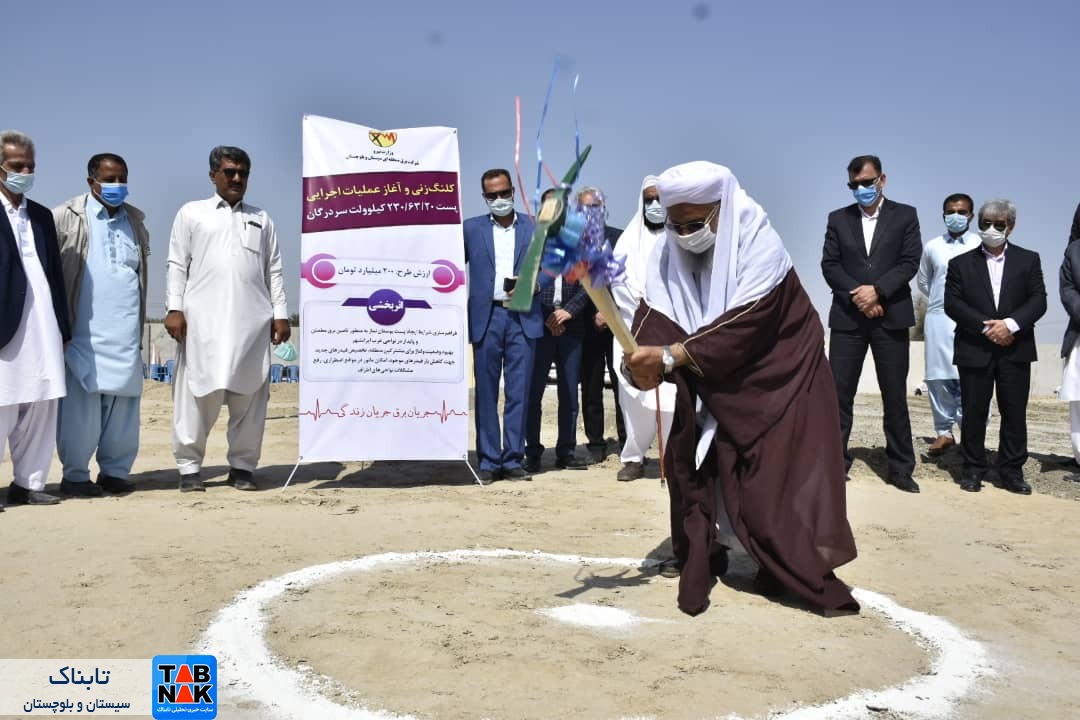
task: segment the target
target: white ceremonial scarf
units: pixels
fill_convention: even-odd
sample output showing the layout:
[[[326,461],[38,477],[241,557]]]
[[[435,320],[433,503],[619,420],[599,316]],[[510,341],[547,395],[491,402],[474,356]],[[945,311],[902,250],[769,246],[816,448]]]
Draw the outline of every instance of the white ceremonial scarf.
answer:
[[[760,299],[780,285],[793,265],[780,237],[772,227],[764,210],[744,191],[728,168],[711,162],[696,161],[671,167],[660,175],[656,185],[662,204],[667,208],[683,203],[702,204],[720,202],[716,241],[711,253],[711,261],[682,249],[677,245],[672,232],[668,230],[665,240],[658,243],[647,266],[645,301],[652,309],[668,317],[690,335],[712,323],[729,309],[743,306]],[[696,453],[696,463],[699,468],[714,437],[717,421],[698,399],[698,420],[703,429]],[[700,289],[692,276],[695,269],[701,270]]]

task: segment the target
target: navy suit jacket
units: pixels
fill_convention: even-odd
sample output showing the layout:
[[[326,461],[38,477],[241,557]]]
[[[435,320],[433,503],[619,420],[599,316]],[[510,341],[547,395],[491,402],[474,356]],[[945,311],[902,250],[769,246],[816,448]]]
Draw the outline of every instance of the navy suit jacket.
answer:
[[[467,219],[463,224],[465,253],[465,260],[469,267],[468,280],[468,307],[469,341],[474,344],[482,341],[489,324],[494,303],[493,292],[495,285],[495,257],[493,229],[490,214]],[[534,223],[519,212],[516,219],[515,241],[514,274],[518,275],[534,230]],[[544,328],[540,308],[539,294],[536,294],[529,312],[518,313],[526,337],[533,339],[542,337]],[[516,292],[524,291],[519,288]]]
[[[1034,326],[1047,310],[1046,292],[1039,254],[1010,243],[1006,248],[999,302],[995,307],[992,286],[985,256],[981,245],[954,258],[948,264],[944,302],[945,313],[957,323],[954,341],[954,364],[959,367],[986,367],[994,359],[1006,359],[1015,362],[1029,363],[1037,360]],[[1011,318],[1016,321],[1020,328],[1011,346],[997,346],[982,334],[985,320]]]
[[[914,207],[885,198],[881,205],[872,243],[868,254],[862,228],[862,211],[856,203],[831,212],[828,218],[821,266],[825,280],[833,291],[833,299],[829,315],[829,327],[835,330],[849,331],[878,326],[891,330],[906,329],[916,324],[909,283],[915,276],[920,265],[922,246],[919,222]],[[884,316],[870,320],[858,310],[851,298],[850,291],[861,285],[874,285],[879,289]]]
[[[5,347],[15,335],[21,322],[28,286],[19,246],[8,218],[0,216],[0,348]],[[58,241],[53,216],[49,209],[27,198],[27,210],[34,235],[36,250],[50,287],[51,299],[61,337],[65,343],[71,339],[66,296],[60,259]]]

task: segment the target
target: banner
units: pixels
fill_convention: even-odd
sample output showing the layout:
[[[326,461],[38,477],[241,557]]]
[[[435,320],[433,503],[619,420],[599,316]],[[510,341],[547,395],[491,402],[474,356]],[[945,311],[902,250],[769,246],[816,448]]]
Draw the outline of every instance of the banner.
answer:
[[[301,366],[299,400],[299,455],[305,461],[466,459],[469,410],[468,403],[466,301],[457,130],[437,127],[383,131],[322,117],[303,117],[303,211],[301,253]]]

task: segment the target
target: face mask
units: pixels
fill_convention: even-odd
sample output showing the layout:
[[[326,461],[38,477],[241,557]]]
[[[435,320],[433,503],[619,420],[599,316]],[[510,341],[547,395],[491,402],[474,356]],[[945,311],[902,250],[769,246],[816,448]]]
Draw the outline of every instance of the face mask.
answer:
[[[289,342],[287,341],[279,344],[274,350],[274,354],[280,359],[285,362],[291,362],[296,360],[298,356],[298,353],[295,347]]]
[[[30,173],[24,174],[7,171],[7,178],[2,181],[3,186],[12,193],[18,195],[22,195],[27,193],[32,189],[34,182],[34,174]]]
[[[499,198],[486,202],[492,214],[498,217],[504,217],[512,213],[514,209],[513,198]]]
[[[945,216],[945,223],[947,230],[955,234],[960,234],[966,231],[970,222],[968,216],[958,213],[953,213]]]
[[[124,201],[128,195],[128,189],[126,183],[100,183],[100,196],[104,203],[114,208],[119,207]]]
[[[695,232],[689,235],[684,236],[673,233],[676,242],[680,248],[689,252],[697,254],[703,253],[714,245],[716,238],[716,234],[711,228],[709,224]]]
[[[983,243],[988,247],[993,248],[999,247],[1005,243],[1007,239],[1007,234],[991,226],[984,230],[980,230],[979,233]]]
[[[853,196],[861,207],[868,207],[874,203],[878,197],[878,189],[876,184],[869,187],[859,186],[853,191]]]
[[[667,218],[667,211],[662,205],[659,200],[654,200],[645,205],[644,214],[645,219],[654,224],[658,225],[664,223]]]

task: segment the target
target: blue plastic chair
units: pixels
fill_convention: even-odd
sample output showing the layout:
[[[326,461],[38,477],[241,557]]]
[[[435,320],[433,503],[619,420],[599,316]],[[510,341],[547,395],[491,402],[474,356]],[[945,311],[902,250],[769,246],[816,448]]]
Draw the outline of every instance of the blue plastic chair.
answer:
[[[290,365],[286,367],[286,372],[287,382],[295,383],[299,382],[300,376],[300,369],[298,365]]]
[[[149,373],[148,375],[149,379],[156,381],[160,381],[160,377],[162,369],[162,366],[159,364],[149,364]]]
[[[175,360],[171,359],[165,362],[163,376],[163,382],[171,383],[173,379],[173,376],[175,368]]]
[[[270,365],[270,383],[281,383],[283,378],[284,370],[284,366],[281,364],[274,363]]]

